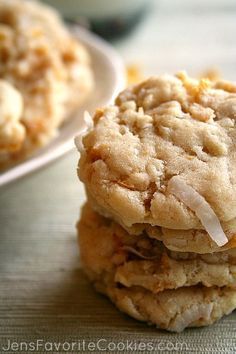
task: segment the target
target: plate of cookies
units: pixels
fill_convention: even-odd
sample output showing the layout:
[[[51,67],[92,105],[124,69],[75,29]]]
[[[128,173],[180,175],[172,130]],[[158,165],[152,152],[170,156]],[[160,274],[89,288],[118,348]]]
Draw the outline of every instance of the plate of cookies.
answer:
[[[50,7],[34,2],[11,0],[3,0],[0,4],[0,186],[4,185],[38,169],[66,153],[74,147],[73,138],[82,129],[84,111],[92,112],[96,107],[101,107],[110,102],[113,98],[125,85],[125,72],[122,60],[116,52],[108,43],[86,30],[77,26],[66,26],[58,14]]]

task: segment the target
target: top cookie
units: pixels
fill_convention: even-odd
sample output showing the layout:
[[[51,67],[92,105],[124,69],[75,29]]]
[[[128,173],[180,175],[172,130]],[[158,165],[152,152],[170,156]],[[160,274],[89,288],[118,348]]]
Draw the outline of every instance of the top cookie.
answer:
[[[146,223],[172,229],[205,229],[196,213],[173,192],[173,177],[180,179],[182,184],[189,186],[205,201],[225,227],[236,215],[236,131],[235,127],[236,109],[236,85],[224,81],[213,82],[203,79],[199,81],[188,78],[184,72],[174,76],[165,75],[151,78],[122,92],[116,100],[115,105],[102,109],[98,109],[93,118],[93,126],[84,137],[79,168],[79,176],[86,186],[89,197],[100,212],[113,218],[126,227],[130,227],[136,224]]]

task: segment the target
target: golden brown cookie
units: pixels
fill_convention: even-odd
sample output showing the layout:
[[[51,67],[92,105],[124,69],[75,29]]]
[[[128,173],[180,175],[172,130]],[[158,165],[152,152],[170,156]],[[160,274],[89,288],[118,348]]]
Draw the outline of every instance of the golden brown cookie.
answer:
[[[176,76],[165,75],[151,78],[122,92],[118,97],[114,105],[97,111],[93,119],[94,125],[84,137],[79,168],[79,176],[86,186],[89,197],[103,215],[111,217],[127,228],[142,224],[149,224],[153,226],[160,226],[166,229],[193,230],[205,230],[219,247],[226,244],[229,238],[226,234],[228,228],[236,217],[236,148],[235,110],[236,104],[236,85],[223,82],[212,82],[202,79],[200,81],[188,78],[185,74],[181,73]]]
[[[26,130],[26,136],[22,146],[17,152],[0,155],[0,167],[4,167],[7,163],[11,164],[29,154],[36,148],[45,144],[57,134],[57,130],[60,125],[81,103],[90,91],[93,83],[89,56],[84,46],[76,40],[65,26],[57,13],[52,9],[37,2],[21,0],[0,0],[0,77],[14,85],[22,95],[24,103],[24,107],[21,117],[21,122]]]
[[[141,224],[135,224],[130,227],[125,226],[121,223],[122,227],[131,235],[139,235],[146,231],[149,237],[162,241],[167,248],[174,251],[187,252],[193,252],[201,254],[217,252],[224,251],[229,249],[236,248],[236,218],[227,223],[221,223],[228,241],[224,246],[218,246],[214,240],[210,237],[206,230],[200,229],[181,230],[177,229],[169,229],[158,226],[153,226],[147,223]],[[87,196],[88,200],[93,207],[99,214],[104,216],[110,218],[110,213],[105,210],[98,205],[95,200],[87,190]]]
[[[148,237],[146,233],[139,235],[131,235],[117,223],[98,214],[87,204],[83,209],[82,216],[78,226],[81,260],[85,271],[98,290],[106,293],[120,309],[136,318],[154,323],[162,328],[179,331],[188,326],[200,326],[212,323],[223,315],[232,311],[236,305],[236,249],[212,254],[199,254],[170,251],[159,241]],[[166,312],[166,317],[162,312]]]
[[[109,284],[101,289],[98,283],[98,290],[106,294],[120,310],[126,313],[137,320],[144,321],[155,325],[159,328],[165,329],[169,331],[180,332],[189,327],[200,327],[210,325],[231,312],[236,308],[236,293],[233,289],[214,287],[208,288],[201,286],[196,287],[180,288],[176,290],[167,290],[157,294],[154,294],[141,288],[120,288],[115,285]]]

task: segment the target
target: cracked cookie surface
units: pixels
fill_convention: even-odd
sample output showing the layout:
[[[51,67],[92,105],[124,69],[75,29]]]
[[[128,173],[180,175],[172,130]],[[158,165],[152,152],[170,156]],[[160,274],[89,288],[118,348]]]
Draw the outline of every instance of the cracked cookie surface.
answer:
[[[127,228],[143,223],[161,226],[168,229],[203,229],[203,226],[193,211],[168,191],[168,182],[174,176],[179,176],[202,196],[210,205],[225,228],[236,218],[236,131],[235,127],[236,109],[236,85],[222,81],[212,82],[203,79],[199,81],[188,78],[185,74],[181,73],[174,77],[167,75],[151,78],[137,85],[127,89],[119,95],[114,106],[98,110],[93,119],[94,125],[84,137],[79,169],[79,176],[86,186],[89,197],[102,215],[111,217]]]

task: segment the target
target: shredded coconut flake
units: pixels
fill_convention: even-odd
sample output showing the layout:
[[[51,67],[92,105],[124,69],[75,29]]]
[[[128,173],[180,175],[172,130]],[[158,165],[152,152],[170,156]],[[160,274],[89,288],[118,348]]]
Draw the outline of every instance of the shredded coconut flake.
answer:
[[[82,140],[85,135],[89,130],[93,128],[93,120],[89,112],[85,111],[84,114],[83,120],[85,124],[85,126],[80,133],[80,134],[77,135],[74,140],[77,149],[81,154],[84,150],[84,148]]]
[[[170,180],[168,184],[168,190],[185,204],[192,210],[194,211],[211,238],[218,246],[222,246],[226,244],[228,240],[222,228],[217,216],[207,201],[195,190],[185,182],[182,178],[178,176],[173,176]]]
[[[158,258],[157,254],[156,256],[146,256],[142,254],[142,253],[138,251],[134,248],[130,246],[123,246],[122,249],[129,252],[134,254],[143,259],[150,260],[156,259]]]

